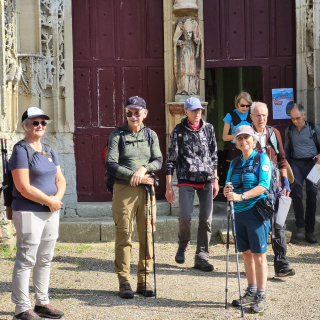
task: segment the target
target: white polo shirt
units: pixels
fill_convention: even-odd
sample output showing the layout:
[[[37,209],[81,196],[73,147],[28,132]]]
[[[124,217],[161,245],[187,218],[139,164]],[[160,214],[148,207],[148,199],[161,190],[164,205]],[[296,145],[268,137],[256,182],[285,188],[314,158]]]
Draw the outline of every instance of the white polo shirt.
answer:
[[[260,144],[261,148],[265,148],[266,146],[267,135],[267,131],[266,128],[265,128],[263,133],[259,133],[254,130],[255,134],[258,138],[258,140]]]

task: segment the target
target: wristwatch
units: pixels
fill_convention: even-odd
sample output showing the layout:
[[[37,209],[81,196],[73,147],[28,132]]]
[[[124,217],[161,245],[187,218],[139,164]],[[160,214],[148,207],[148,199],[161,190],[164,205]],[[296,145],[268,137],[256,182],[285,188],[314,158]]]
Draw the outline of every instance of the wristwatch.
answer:
[[[241,196],[242,200],[245,200],[246,198],[245,194],[243,193]]]
[[[219,176],[217,176],[215,177],[213,178],[219,181]]]
[[[146,168],[148,172],[148,168],[147,165],[142,165],[143,168],[144,166],[145,170]]]

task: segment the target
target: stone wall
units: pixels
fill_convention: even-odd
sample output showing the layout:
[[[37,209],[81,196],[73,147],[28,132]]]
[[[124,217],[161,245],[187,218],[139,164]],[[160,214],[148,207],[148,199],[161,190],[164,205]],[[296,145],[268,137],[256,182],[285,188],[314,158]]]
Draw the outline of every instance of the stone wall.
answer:
[[[0,81],[1,87],[0,110],[0,122],[1,138],[8,139],[8,151],[10,156],[14,144],[23,137],[23,131],[20,125],[22,113],[29,107],[34,106],[41,108],[53,121],[47,126],[46,133],[42,141],[51,145],[58,155],[61,167],[67,181],[67,189],[63,201],[64,205],[60,215],[75,216],[77,202],[76,187],[76,175],[73,136],[74,128],[73,68],[72,27],[72,21],[71,0],[0,0],[1,5],[0,62]],[[11,222],[7,221],[5,217],[4,207],[1,207],[0,220],[4,234],[2,244],[12,243],[14,239],[14,229]]]

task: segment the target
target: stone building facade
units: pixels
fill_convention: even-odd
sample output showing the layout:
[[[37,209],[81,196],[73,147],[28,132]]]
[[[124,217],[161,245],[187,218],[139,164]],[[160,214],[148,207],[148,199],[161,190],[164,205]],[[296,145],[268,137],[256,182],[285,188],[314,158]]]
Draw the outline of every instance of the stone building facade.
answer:
[[[1,138],[7,139],[10,153],[14,144],[23,136],[20,126],[21,115],[28,107],[36,106],[44,110],[54,121],[48,125],[44,141],[48,143],[57,151],[63,172],[67,180],[67,191],[63,200],[64,206],[60,216],[77,217],[76,169],[74,139],[75,121],[74,90],[73,75],[72,0],[0,0],[0,83],[1,87],[0,106],[0,124]],[[167,137],[183,115],[183,102],[189,95],[198,96],[205,107],[205,84],[204,49],[206,45],[204,41],[203,0],[163,0],[164,56],[164,86],[166,109],[166,123],[164,124]],[[307,107],[308,119],[320,125],[320,114],[318,105],[320,97],[320,0],[295,0],[296,28],[296,65],[297,101]],[[6,220],[3,207],[1,207],[0,222],[4,236],[3,243],[13,243],[14,231],[11,223]]]

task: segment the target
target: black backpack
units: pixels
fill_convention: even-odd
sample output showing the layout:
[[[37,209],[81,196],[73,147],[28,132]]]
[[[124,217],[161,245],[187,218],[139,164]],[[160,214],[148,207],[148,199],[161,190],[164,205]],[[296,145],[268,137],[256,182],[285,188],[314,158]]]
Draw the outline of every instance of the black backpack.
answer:
[[[279,189],[279,172],[276,164],[274,164],[270,159],[272,172],[271,174],[271,178],[269,190],[268,189],[265,193],[267,196],[266,200],[268,203],[268,205],[272,210],[273,215],[276,209],[277,203],[277,202],[280,196]],[[234,173],[251,172],[255,173],[256,176],[259,181],[260,164],[263,153],[264,152],[261,152],[257,153],[254,159],[253,168],[251,169],[240,171],[235,171],[235,170],[240,159],[240,155],[233,160],[231,168],[231,173],[230,180],[231,182],[231,178]],[[265,220],[269,220],[272,216],[268,216],[270,217],[264,217]]]
[[[309,125],[310,133],[311,137],[312,137],[314,142],[317,149],[317,152],[319,155],[320,151],[320,147],[319,143],[317,139],[317,136],[315,128],[315,124],[311,122],[307,121],[305,122]],[[292,138],[293,130],[293,125],[292,123],[289,127],[288,132],[289,143],[290,155],[292,158],[293,150]]]
[[[233,127],[234,127],[241,123],[242,122],[246,121],[251,124],[252,122],[250,115],[250,109],[247,115],[247,118],[245,120],[241,120],[240,116],[237,114],[235,110],[234,111],[230,113],[232,120],[232,127],[230,125],[230,132],[231,132]]]
[[[14,184],[12,175],[11,170],[8,170],[8,162],[6,161],[5,160],[4,179],[2,183],[2,187],[4,199],[4,206],[9,207],[11,207],[14,198],[13,197],[12,193]],[[33,157],[36,152],[25,140],[21,140],[15,144],[13,148],[14,148],[18,145],[22,147],[27,151],[28,159],[28,167],[31,164]],[[51,158],[52,156],[52,149],[49,145],[42,143],[44,146],[47,154],[51,153]]]
[[[125,149],[126,145],[128,145],[135,142],[141,142],[148,141],[148,145],[149,147],[152,145],[153,141],[151,130],[149,127],[144,127],[144,133],[145,135],[144,140],[132,141],[126,141],[126,137],[123,130],[123,129],[122,125],[121,127],[116,127],[115,130],[119,135],[119,141],[118,145],[119,149],[119,156]],[[108,144],[108,141],[107,141],[102,153],[103,162],[106,169],[105,176],[104,180],[107,188],[108,192],[113,193],[113,188],[114,184],[117,179],[114,175],[107,171],[106,160]]]

